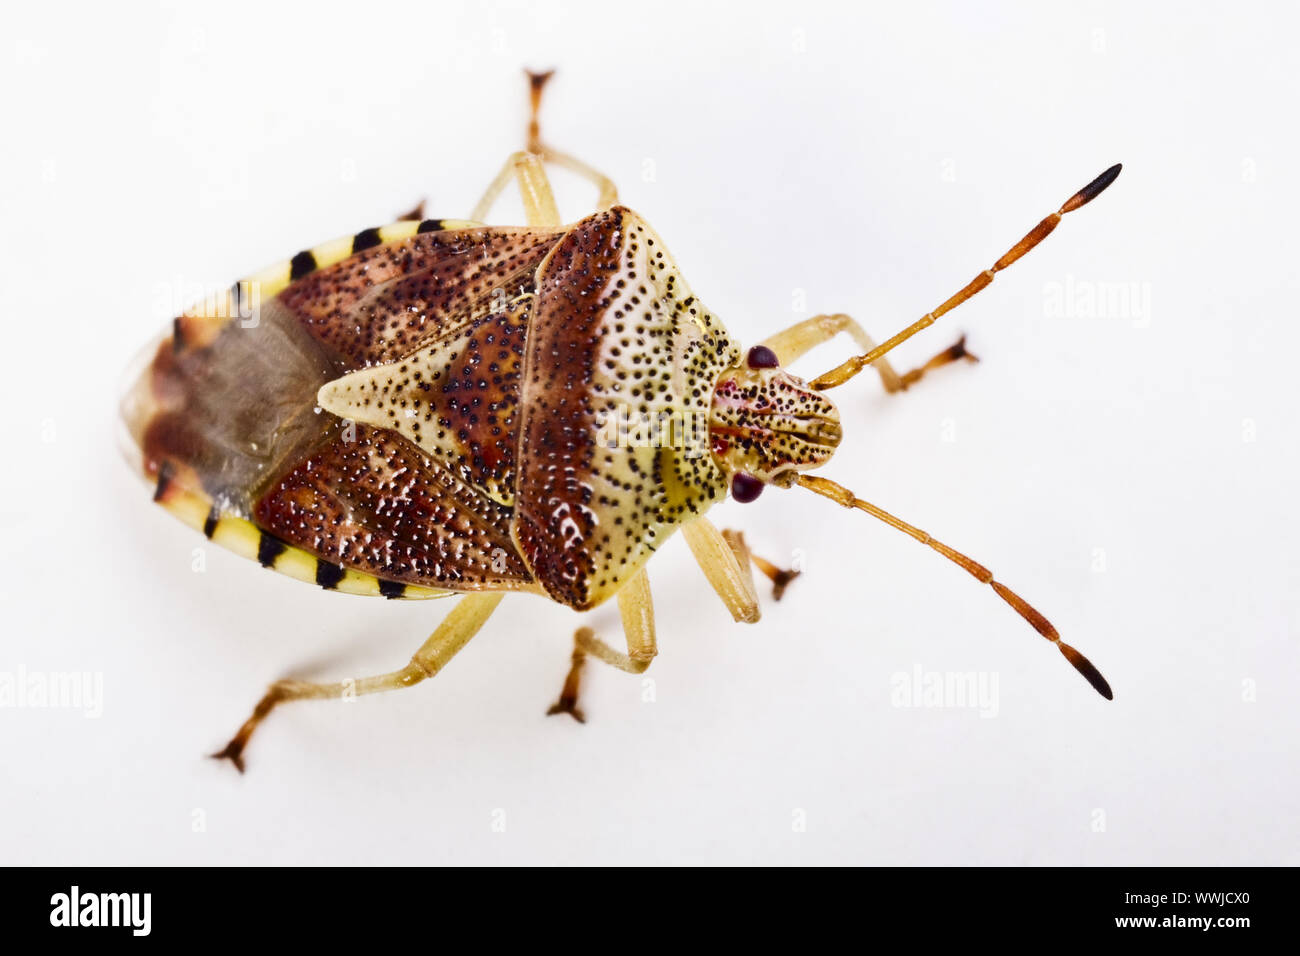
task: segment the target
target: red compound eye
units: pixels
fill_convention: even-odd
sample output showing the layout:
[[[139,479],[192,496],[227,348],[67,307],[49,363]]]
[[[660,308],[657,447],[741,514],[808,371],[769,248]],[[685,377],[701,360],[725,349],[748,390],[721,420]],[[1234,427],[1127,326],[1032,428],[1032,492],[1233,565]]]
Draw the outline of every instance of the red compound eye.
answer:
[[[779,360],[775,352],[766,346],[759,345],[751,348],[747,356],[747,364],[752,369],[775,368],[779,367]]]
[[[737,473],[732,477],[731,490],[733,498],[740,503],[748,503],[757,499],[765,486],[761,480],[745,473]]]

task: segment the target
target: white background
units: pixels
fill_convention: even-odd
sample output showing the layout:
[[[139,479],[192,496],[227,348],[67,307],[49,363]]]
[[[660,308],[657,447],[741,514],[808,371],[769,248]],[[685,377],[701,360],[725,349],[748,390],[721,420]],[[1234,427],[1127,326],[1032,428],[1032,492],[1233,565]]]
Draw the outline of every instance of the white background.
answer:
[[[103,717],[52,709],[0,708],[0,860],[13,863],[832,863],[1169,864],[1300,863],[1297,785],[1297,251],[1296,12],[1291,4],[677,4],[319,4],[292,9],[262,2],[195,7],[30,4],[8,11],[1,49],[5,453],[0,479],[1,671],[102,673]],[[483,633],[431,684],[379,698],[286,706],[253,739],[246,777],[202,756],[225,742],[270,680],[288,675],[340,678],[399,667],[448,608],[324,594],[220,551],[158,509],[115,450],[115,405],[123,368],[185,300],[323,240],[387,221],[425,195],[431,216],[463,217],[524,130],[524,65],[560,68],[543,113],[547,138],[605,170],[665,238],[699,296],[747,343],[817,311],[851,311],[880,339],[934,307],[1107,165],[1125,162],[1119,181],[976,299],[895,353],[906,368],[966,333],[982,364],[949,368],[900,398],[864,376],[838,392],[847,438],[825,473],[979,559],[1043,610],[1109,676],[1117,697],[1108,704],[986,587],[897,532],[803,492],[769,490],[756,505],[721,505],[714,518],[781,562],[800,551],[808,571],[755,627],[734,626],[676,539],[651,563],[661,650],[652,684],[593,664],[584,691],[588,725],[543,716],[565,675],[575,614],[535,598],[507,599]],[[896,707],[894,675],[977,671],[999,682],[995,717],[970,708]],[[1090,316],[1085,303],[1054,310],[1052,292],[1070,281],[1078,295],[1133,282],[1150,307]],[[563,215],[579,219],[593,200],[587,184],[556,174]],[[795,370],[816,375],[851,352],[847,339],[815,352]],[[612,605],[590,619],[607,637],[619,637]]]

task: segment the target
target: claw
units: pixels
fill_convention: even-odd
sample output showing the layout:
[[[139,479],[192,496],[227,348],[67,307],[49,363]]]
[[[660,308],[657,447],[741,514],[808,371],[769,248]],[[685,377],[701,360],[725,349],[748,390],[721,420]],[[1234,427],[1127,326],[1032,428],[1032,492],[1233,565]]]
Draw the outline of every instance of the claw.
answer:
[[[973,362],[978,362],[980,358],[966,350],[966,337],[964,333],[954,344],[933,357],[923,365],[909,371],[900,376],[900,386],[904,390],[924,376],[927,372],[959,360],[964,359]]]
[[[530,82],[530,118],[527,141],[529,152],[539,153],[543,150],[540,139],[539,112],[544,87],[555,71],[551,70],[541,72],[529,70],[524,70]]]
[[[554,69],[543,71],[534,71],[525,69],[530,82],[530,88],[540,94],[546,83],[554,74]]]
[[[966,337],[963,333],[955,344],[943,353],[949,362],[964,358],[973,362],[980,362],[978,357],[966,349]]]
[[[425,217],[425,201],[421,200],[412,210],[403,214],[398,217],[398,221],[422,221]]]
[[[773,600],[780,601],[788,585],[803,572],[795,570],[778,570],[773,577]]]
[[[578,723],[585,723],[585,716],[582,711],[576,705],[576,698],[570,698],[563,695],[557,702],[548,709],[547,716],[565,713],[571,715]]]
[[[788,585],[803,572],[796,570],[779,568],[771,562],[760,556],[749,552],[745,552],[749,558],[764,576],[773,582],[773,597],[775,601],[780,601]],[[743,545],[743,537],[741,541]]]
[[[213,759],[229,759],[242,775],[245,771],[245,765],[242,755],[245,744],[246,743],[237,736],[229,742],[223,750],[209,755]]]

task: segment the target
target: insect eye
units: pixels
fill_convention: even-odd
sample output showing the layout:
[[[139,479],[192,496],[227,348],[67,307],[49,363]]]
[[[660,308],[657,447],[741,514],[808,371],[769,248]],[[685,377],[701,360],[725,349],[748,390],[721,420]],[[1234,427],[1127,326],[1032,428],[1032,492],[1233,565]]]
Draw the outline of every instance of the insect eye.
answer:
[[[733,498],[740,503],[748,503],[757,499],[765,486],[761,480],[743,472],[738,472],[732,477],[731,490]]]
[[[765,346],[757,345],[748,350],[747,363],[751,369],[776,368],[780,365],[776,352]]]

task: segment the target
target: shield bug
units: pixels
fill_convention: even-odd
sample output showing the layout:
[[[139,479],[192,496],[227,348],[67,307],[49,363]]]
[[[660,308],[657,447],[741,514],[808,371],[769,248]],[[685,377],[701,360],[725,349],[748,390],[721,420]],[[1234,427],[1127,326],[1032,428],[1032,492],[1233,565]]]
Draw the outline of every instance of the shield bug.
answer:
[[[615,650],[586,627],[576,631],[571,667],[552,712],[584,719],[577,705],[581,671],[588,656],[639,674],[657,654],[646,562],[678,528],[704,573],[736,621],[756,622],[760,614],[752,567],[771,578],[777,598],[793,575],[749,553],[742,534],[716,530],[705,513],[726,496],[753,502],[766,487],[802,488],[876,517],[933,549],[994,589],[1108,699],[1112,691],[1094,666],[1061,638],[1046,618],[976,562],[819,474],[842,438],[838,412],[826,393],[872,367],[889,393],[903,391],[935,368],[970,357],[961,340],[918,368],[899,375],[885,354],[972,296],[1116,179],[1118,164],[1094,179],[952,297],[879,346],[846,314],[812,317],[745,350],[695,295],[660,237],[642,216],[619,204],[613,181],[541,140],[536,116],[548,74],[530,74],[531,114],[526,149],[511,155],[468,220],[430,219],[421,213],[312,248],[234,285],[221,300],[177,317],[122,403],[133,456],[152,485],[156,502],[219,544],[326,590],[409,599],[460,595],[459,602],[403,669],[339,683],[276,682],[219,756],[243,769],[243,752],[257,725],[281,702],[404,688],[435,674],[483,625],[506,592],[535,595],[584,611],[616,598],[625,632],[626,651]],[[563,225],[546,175],[546,164],[572,170],[597,186],[596,212]],[[784,370],[794,359],[841,333],[848,333],[862,352],[809,382]],[[513,180],[522,192],[526,227],[485,226],[493,202]]]

